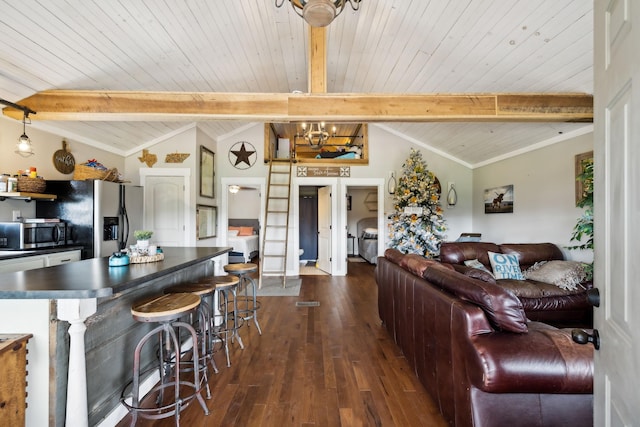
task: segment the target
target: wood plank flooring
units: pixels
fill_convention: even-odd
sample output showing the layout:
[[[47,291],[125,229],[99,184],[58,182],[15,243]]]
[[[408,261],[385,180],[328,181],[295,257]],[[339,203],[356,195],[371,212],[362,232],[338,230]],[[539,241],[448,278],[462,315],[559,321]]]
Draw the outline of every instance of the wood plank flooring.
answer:
[[[254,325],[242,327],[241,334],[245,347],[243,351],[234,342],[231,349],[232,366],[227,369],[223,352],[216,354],[216,362],[220,370],[219,374],[210,374],[211,399],[206,401],[211,415],[205,416],[197,403],[193,403],[181,414],[181,425],[192,427],[241,426],[271,427],[298,426],[422,426],[438,427],[446,425],[433,402],[410,368],[406,360],[381,325],[377,313],[377,290],[373,273],[375,266],[365,263],[350,263],[347,277],[303,276],[300,296],[296,297],[258,297],[262,305],[257,315],[264,335],[259,336]],[[141,420],[138,426],[173,426],[174,418],[155,421]],[[296,301],[319,301],[319,307],[296,307]],[[119,425],[126,426],[131,422],[127,416]]]

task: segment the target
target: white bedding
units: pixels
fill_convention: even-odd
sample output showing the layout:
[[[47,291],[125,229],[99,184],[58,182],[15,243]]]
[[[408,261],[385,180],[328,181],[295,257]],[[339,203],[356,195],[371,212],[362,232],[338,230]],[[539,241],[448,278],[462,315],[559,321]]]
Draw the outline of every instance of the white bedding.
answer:
[[[233,252],[243,253],[242,254],[245,259],[247,263],[251,261],[250,254],[253,252],[257,252],[259,248],[259,242],[258,235],[253,235],[249,236],[230,236],[227,238],[228,242],[228,245],[233,247]]]

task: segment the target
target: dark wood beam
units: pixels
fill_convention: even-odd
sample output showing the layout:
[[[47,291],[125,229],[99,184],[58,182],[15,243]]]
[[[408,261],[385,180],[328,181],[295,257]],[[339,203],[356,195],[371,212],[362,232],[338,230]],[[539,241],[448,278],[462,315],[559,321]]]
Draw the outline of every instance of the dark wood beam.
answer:
[[[555,94],[533,93],[511,94],[407,94],[403,95],[383,94],[337,94],[315,93],[308,94],[268,93],[232,93],[85,91],[54,90],[41,92],[18,102],[37,112],[31,120],[94,121],[147,121],[162,120],[185,121],[212,120],[233,120],[275,122],[318,120],[337,122],[465,122],[474,121],[497,122],[593,122],[593,96],[586,94],[575,93]],[[21,120],[23,112],[7,107],[2,111],[7,116]]]

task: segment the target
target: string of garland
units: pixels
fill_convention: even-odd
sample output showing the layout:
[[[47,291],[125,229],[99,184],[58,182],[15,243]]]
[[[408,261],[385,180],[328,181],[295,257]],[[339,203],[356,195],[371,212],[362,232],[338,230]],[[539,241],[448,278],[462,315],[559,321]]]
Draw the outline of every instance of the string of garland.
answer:
[[[394,196],[394,213],[389,216],[389,246],[398,250],[403,253],[411,253],[429,257],[438,257],[441,243],[446,237],[446,226],[439,200],[438,185],[435,175],[427,169],[427,165],[418,150],[411,149],[410,155],[403,165]],[[405,212],[405,207],[422,209],[414,209],[421,212]]]

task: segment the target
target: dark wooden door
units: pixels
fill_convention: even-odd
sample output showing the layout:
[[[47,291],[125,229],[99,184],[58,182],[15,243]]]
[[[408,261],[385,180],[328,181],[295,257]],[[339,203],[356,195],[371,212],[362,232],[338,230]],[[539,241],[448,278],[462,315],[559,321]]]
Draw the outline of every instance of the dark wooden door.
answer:
[[[318,238],[317,234],[318,230],[318,203],[317,194],[315,195],[301,195],[299,198],[299,212],[300,216],[299,220],[300,232],[300,248],[305,249],[301,259],[316,260],[318,252]]]

